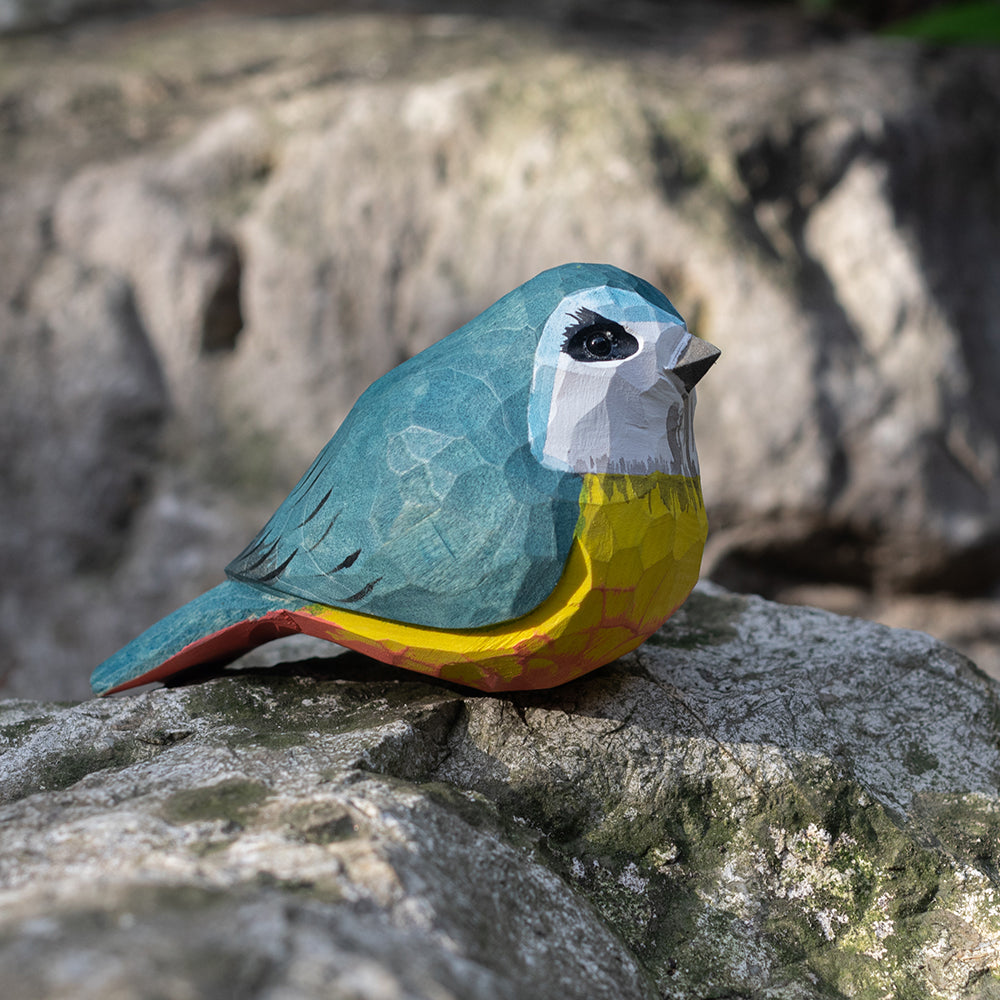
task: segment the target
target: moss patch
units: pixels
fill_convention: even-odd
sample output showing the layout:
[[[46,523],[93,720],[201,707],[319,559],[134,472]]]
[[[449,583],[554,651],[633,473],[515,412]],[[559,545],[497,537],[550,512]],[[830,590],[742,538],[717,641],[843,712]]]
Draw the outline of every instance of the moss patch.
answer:
[[[543,834],[539,843],[552,868],[589,899],[632,950],[667,995],[696,996],[778,990],[783,982],[814,982],[817,995],[870,997],[931,995],[921,964],[929,914],[942,912],[947,887],[941,883],[942,858],[933,847],[922,845],[856,783],[839,778],[827,762],[804,762],[808,777],[760,788],[755,798],[737,778],[704,775],[649,787],[644,801],[636,801],[635,791],[610,790],[607,801],[588,803],[576,789],[576,822],[570,822],[558,787],[520,788],[518,798],[502,803],[500,815],[519,815]]]
[[[363,818],[340,802],[319,801],[301,804],[290,810],[285,817],[285,821],[294,834],[304,842],[321,845],[341,842],[359,837],[367,832],[367,823]]]
[[[22,720],[17,722],[0,725],[0,748],[18,745],[35,731],[50,722],[50,717],[43,716]]]
[[[165,818],[174,823],[225,820],[242,826],[245,821],[272,792],[268,787],[258,782],[235,778],[223,781],[211,786],[187,789],[175,793],[165,800],[162,811]]]
[[[108,740],[104,745],[93,745],[68,751],[62,756],[45,756],[35,775],[31,787],[25,786],[21,791],[21,795],[27,795],[37,791],[57,791],[70,787],[91,774],[109,768],[124,767],[134,762],[138,756],[146,756],[145,752],[138,755],[134,741],[127,739]]]

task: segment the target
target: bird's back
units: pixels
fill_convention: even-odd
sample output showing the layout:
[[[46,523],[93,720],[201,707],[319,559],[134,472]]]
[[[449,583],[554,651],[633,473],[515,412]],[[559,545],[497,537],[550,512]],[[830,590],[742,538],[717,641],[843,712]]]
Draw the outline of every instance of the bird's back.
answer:
[[[380,379],[361,397],[336,434],[265,527],[226,570],[228,577],[281,593],[390,620],[441,628],[472,628],[520,617],[546,598],[562,574],[578,516],[579,476],[545,468],[532,457],[524,432],[531,381],[530,365],[535,337],[519,303],[503,300],[474,321]]]

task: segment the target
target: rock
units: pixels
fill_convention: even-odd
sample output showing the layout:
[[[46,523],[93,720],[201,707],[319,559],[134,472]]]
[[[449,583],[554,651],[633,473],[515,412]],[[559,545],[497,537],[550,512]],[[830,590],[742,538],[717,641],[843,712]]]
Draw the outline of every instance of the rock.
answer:
[[[259,997],[540,997],[869,996],[988,997],[1000,990],[1000,921],[996,890],[1000,768],[998,687],[957,654],[924,635],[703,588],[652,641],[618,663],[555,691],[490,698],[422,680],[353,655],[221,677],[191,686],[69,706],[20,701],[0,703],[0,987],[7,998],[148,996],[151,982],[164,997],[220,994]]]
[[[0,0],[0,34],[14,34],[62,25],[75,20],[89,17],[128,14],[145,9],[154,10],[184,5],[180,0]]]
[[[30,385],[43,386],[43,395],[31,409],[32,420],[48,422],[42,442],[47,447],[22,454],[26,466],[17,470],[19,483],[30,498],[46,497],[54,510],[48,524],[45,510],[33,512],[51,549],[40,554],[65,572],[114,560],[124,542],[129,521],[142,502],[152,473],[158,435],[165,416],[166,399],[161,371],[138,316],[129,285],[113,273],[84,269],[68,259],[50,257],[45,270],[34,278],[32,309],[49,320],[34,338],[38,348],[33,369],[14,371]]]
[[[267,154],[266,139],[257,116],[239,108],[228,112],[174,156],[152,158],[138,170],[133,162],[79,172],[63,189],[52,216],[55,240],[77,257],[126,277],[136,290],[140,313],[149,318],[151,338],[166,370],[177,406],[190,420],[207,419],[199,397],[205,393],[206,374],[198,370],[216,354],[233,350],[242,329],[240,252],[232,235],[213,223],[206,204],[209,197],[231,197],[260,169]]]
[[[0,533],[0,570],[8,581],[19,581],[3,594],[1,635],[20,636],[4,667],[17,666],[18,656],[43,631],[57,631],[62,582],[78,573],[105,570],[120,563],[128,540],[130,526],[150,492],[166,410],[166,395],[161,371],[135,307],[130,286],[114,273],[83,267],[66,257],[51,255],[34,278],[28,311],[7,313],[8,323],[0,323],[0,349],[5,357],[0,382],[3,414],[0,446],[7,459],[0,487],[0,502],[9,530]],[[89,638],[83,628],[71,627],[80,642]],[[57,688],[64,683],[58,673],[48,682]]]
[[[0,495],[0,524],[18,526],[15,603],[4,629],[7,693],[79,697],[91,666],[217,576],[294,482],[364,388],[391,366],[445,334],[542,268],[572,259],[610,260],[663,285],[697,332],[723,348],[724,358],[700,388],[699,443],[712,530],[705,571],[724,582],[779,595],[807,585],[856,587],[865,608],[871,597],[943,590],[995,603],[1000,555],[1000,409],[996,403],[1000,221],[1000,76],[988,52],[927,52],[907,42],[865,39],[734,50],[732,28],[678,4],[668,25],[653,24],[645,41],[621,27],[589,33],[553,16],[533,26],[480,17],[318,12],[287,19],[194,10],[120,30],[68,30],[59,49],[42,37],[3,43],[0,124],[9,153],[0,164],[0,289],[10,314],[6,337],[25,352],[65,305],[45,289],[61,267],[121,284],[161,374],[158,427],[143,439],[145,475],[126,516],[90,518],[91,508],[121,509],[59,487],[68,516],[53,524],[46,476]],[[17,468],[58,449],[58,420],[25,420],[54,374],[42,367],[11,377],[0,402],[0,435]],[[115,609],[98,630],[43,628],[46,608]],[[201,532],[201,554],[174,559],[192,533],[177,512],[216,511],[225,529]],[[53,555],[102,530],[110,534],[71,579]],[[116,447],[85,420],[78,430],[86,454]],[[85,369],[73,393],[99,401],[108,383]]]

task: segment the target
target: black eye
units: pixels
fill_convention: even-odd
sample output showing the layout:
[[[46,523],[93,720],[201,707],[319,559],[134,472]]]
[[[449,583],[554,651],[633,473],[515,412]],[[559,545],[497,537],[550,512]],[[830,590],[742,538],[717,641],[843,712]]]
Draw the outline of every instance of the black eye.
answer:
[[[601,359],[606,359],[613,353],[615,341],[614,332],[598,327],[586,333],[584,340],[584,347],[591,356]]]
[[[566,329],[566,340],[562,349],[575,360],[587,362],[625,359],[635,353],[639,347],[637,339],[619,324],[606,319],[588,309],[580,309],[574,316],[576,322]]]

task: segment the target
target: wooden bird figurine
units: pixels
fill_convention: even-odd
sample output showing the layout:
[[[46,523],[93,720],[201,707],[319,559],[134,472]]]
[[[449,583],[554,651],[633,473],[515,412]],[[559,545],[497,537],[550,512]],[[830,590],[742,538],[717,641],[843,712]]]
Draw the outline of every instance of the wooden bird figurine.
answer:
[[[98,667],[91,678],[95,693],[106,694],[165,678],[194,665],[225,663],[265,641],[300,632],[321,637],[389,663],[488,691],[547,688],[580,676],[639,646],[684,601],[697,579],[707,530],[693,431],[694,386],[719,356],[718,349],[691,334],[667,297],[646,282],[613,266],[569,263],[537,275],[450,335],[383,376],[366,391],[274,516],[226,569],[227,580],[157,623]]]

